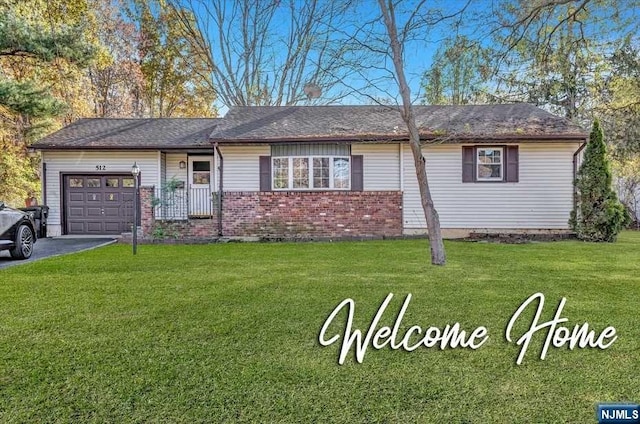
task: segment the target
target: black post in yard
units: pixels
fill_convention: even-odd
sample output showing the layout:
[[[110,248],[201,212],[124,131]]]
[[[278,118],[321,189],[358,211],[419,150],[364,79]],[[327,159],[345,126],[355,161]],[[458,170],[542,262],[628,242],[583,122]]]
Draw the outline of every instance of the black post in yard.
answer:
[[[133,217],[132,240],[132,247],[133,255],[137,255],[137,243],[138,221],[138,216],[139,194],[139,184],[138,177],[140,173],[140,169],[135,161],[131,171],[134,178],[134,194]]]
[[[219,160],[219,180],[218,184],[217,209],[218,231],[218,236],[221,237],[223,236],[223,219],[222,212],[223,190],[223,170],[224,160],[218,144],[219,143],[215,142],[214,147],[214,157],[217,152]]]

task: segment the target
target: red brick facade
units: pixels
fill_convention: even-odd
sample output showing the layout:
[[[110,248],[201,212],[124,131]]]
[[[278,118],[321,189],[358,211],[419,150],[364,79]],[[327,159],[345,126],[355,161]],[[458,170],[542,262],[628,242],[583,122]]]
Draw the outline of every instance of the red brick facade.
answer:
[[[226,192],[223,197],[223,232],[225,236],[254,236],[270,238],[306,238],[321,237],[336,238],[356,236],[398,236],[402,234],[402,192],[349,192],[333,191],[331,192]]]
[[[225,192],[223,196],[223,237],[257,237],[269,239],[279,239],[340,238],[398,236],[402,235],[402,195],[401,191],[353,192],[333,191],[329,192]],[[141,189],[143,228],[145,236],[149,238],[160,235],[170,238],[206,238],[218,236],[217,211],[214,207],[214,216],[210,219],[190,219],[186,221],[153,221],[151,202],[153,189],[145,187]]]
[[[145,237],[152,233],[155,224],[154,219],[153,203],[154,195],[154,187],[143,186],[139,188],[140,205],[140,225],[142,233]]]

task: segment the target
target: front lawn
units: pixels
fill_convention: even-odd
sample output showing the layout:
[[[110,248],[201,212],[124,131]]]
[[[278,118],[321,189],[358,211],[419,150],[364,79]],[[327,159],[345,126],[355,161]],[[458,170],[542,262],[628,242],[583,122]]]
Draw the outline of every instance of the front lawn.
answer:
[[[626,232],[616,244],[588,244],[575,241],[518,245],[458,242],[447,242],[448,266],[430,267],[425,240],[299,244],[224,244],[204,246],[141,246],[136,257],[131,256],[129,246],[117,245],[0,270],[0,422],[434,422],[439,423],[594,422],[597,402],[640,402],[640,233]],[[318,342],[318,332],[333,308],[346,297],[356,300],[354,327],[366,330],[381,302],[391,291],[395,296],[381,322],[391,326],[407,292],[413,295],[401,328],[439,326],[459,322],[464,330],[486,325],[490,338],[479,350],[420,348],[412,352],[369,348],[361,365],[350,355],[344,366],[337,365],[339,343],[323,348]],[[520,347],[504,340],[506,324],[522,302],[537,291],[547,296],[543,319],[551,319],[562,296],[568,298],[562,316],[569,318],[568,327],[588,322],[598,333],[611,324],[617,329],[618,339],[608,350],[551,348],[545,361],[538,359],[546,332],[535,336],[522,365],[515,365]],[[529,310],[516,328],[522,335],[533,314]],[[332,335],[344,329],[345,312],[331,328]]]

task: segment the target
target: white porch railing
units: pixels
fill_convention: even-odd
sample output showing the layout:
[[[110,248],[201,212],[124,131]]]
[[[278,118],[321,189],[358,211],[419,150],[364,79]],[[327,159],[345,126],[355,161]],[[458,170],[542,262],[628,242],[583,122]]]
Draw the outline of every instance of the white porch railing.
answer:
[[[188,189],[182,188],[171,189],[173,190],[161,189],[156,189],[154,200],[155,218],[161,220],[184,220],[190,217],[211,217],[213,209],[212,200],[212,194],[210,188],[192,188]]]

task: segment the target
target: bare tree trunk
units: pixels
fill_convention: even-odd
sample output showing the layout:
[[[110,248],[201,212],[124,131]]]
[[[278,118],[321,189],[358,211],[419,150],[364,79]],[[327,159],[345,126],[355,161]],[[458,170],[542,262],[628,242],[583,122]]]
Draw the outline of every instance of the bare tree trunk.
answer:
[[[435,265],[445,265],[446,258],[438,214],[435,208],[430,191],[426,169],[426,163],[420,143],[420,136],[413,112],[409,87],[405,77],[403,61],[403,49],[399,40],[394,9],[393,0],[378,0],[389,38],[395,71],[402,99],[402,105],[401,114],[409,133],[409,140],[414,159],[415,168],[420,191],[422,205],[426,218],[431,255],[431,262]]]

